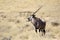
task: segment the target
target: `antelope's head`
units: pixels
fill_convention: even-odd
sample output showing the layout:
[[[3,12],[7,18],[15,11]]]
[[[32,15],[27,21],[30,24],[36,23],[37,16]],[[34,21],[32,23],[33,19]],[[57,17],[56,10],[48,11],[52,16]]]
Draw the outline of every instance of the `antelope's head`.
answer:
[[[29,22],[30,21],[34,18],[35,18],[35,15],[31,15],[31,16],[27,18]]]

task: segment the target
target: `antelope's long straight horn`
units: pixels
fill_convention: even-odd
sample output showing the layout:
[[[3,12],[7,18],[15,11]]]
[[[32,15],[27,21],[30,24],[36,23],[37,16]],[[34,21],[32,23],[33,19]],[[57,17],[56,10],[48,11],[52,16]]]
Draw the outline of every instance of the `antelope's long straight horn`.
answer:
[[[33,14],[33,15],[39,11],[42,7],[42,6],[38,8]]]

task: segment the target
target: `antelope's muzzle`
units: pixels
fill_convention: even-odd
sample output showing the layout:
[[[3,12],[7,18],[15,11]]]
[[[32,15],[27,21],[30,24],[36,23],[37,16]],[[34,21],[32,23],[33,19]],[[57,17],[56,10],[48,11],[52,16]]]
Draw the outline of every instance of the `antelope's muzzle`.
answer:
[[[30,18],[26,18],[28,19],[29,22],[30,20]]]

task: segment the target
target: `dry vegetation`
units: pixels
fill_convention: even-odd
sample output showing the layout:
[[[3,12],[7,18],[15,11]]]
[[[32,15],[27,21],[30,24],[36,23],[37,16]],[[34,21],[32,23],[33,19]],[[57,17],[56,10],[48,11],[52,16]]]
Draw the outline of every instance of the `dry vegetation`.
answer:
[[[60,0],[0,0],[0,40],[60,40]],[[35,31],[33,25],[29,22],[27,22],[27,17],[30,15],[41,6],[42,5],[44,6],[40,9],[42,10],[39,10],[36,14],[36,16],[40,18],[45,20],[47,22],[46,29],[46,35],[45,36],[41,36],[41,33],[35,33]]]

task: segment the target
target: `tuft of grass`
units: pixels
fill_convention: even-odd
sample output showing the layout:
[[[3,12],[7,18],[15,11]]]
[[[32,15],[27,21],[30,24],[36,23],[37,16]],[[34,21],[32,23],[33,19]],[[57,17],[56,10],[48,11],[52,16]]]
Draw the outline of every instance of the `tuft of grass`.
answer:
[[[60,24],[57,22],[52,22],[50,23],[54,26],[59,26]]]
[[[20,23],[19,19],[18,21],[17,19],[16,23]]]

